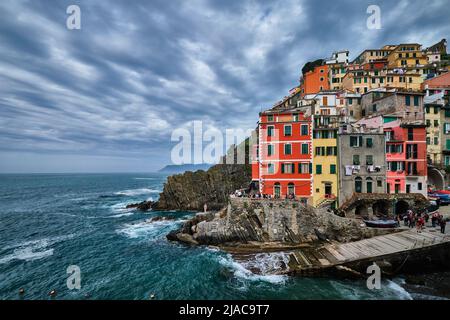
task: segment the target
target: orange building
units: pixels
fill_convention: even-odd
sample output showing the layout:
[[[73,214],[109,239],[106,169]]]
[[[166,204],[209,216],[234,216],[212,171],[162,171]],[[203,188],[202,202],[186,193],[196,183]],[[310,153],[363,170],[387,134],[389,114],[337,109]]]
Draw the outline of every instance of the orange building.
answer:
[[[303,76],[302,83],[300,87],[302,96],[310,94],[314,94],[324,90],[330,90],[329,79],[329,74],[328,65],[320,65],[322,66],[317,66],[311,71],[306,72]]]

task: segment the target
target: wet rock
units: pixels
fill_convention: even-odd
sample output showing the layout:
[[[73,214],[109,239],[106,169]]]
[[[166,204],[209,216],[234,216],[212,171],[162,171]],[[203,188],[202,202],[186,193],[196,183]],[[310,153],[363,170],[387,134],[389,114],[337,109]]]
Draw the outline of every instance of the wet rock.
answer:
[[[425,280],[423,276],[417,275],[410,275],[405,278],[405,282],[410,285],[419,285],[424,286],[425,284]]]
[[[172,216],[158,216],[151,218],[148,222],[150,223],[162,221],[171,221],[176,220],[176,218]]]
[[[126,209],[135,209],[146,212],[152,209],[153,202],[151,201],[144,201],[140,203],[138,203],[130,204],[126,206]]]

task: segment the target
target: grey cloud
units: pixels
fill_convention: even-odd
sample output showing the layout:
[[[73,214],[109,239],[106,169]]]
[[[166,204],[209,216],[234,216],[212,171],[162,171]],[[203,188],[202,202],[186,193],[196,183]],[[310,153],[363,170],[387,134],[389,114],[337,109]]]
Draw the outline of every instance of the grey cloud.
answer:
[[[275,1],[151,0],[72,1],[26,0],[5,0],[0,3],[0,153],[0,172],[11,171],[82,170],[98,170],[102,163],[110,171],[137,171],[157,169],[170,161],[171,131],[193,120],[201,120],[209,126],[221,129],[240,127],[247,129],[255,127],[259,111],[272,105],[298,83],[301,67],[309,60],[327,57],[336,49],[350,49],[353,57],[367,46],[378,47],[384,44],[413,41],[429,45],[449,35],[447,1],[403,1],[396,3],[389,1],[317,1],[297,0]],[[65,27],[66,7],[74,2],[80,5],[82,12],[82,31],[68,31]],[[383,30],[365,29],[368,4],[379,4],[382,10]],[[15,161],[22,153],[27,155],[20,161]],[[83,166],[72,165],[77,161],[83,161]],[[32,162],[32,155],[41,160]],[[65,159],[66,167],[58,162]]]

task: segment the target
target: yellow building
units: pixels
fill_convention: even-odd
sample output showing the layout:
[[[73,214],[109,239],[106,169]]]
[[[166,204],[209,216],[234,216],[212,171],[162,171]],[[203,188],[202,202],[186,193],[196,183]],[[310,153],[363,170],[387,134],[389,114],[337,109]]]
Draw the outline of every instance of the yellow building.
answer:
[[[407,71],[404,73],[395,72],[393,69],[389,69],[387,73],[386,80],[386,87],[399,88],[415,91],[421,91],[421,85],[423,82],[423,78],[420,72],[412,71]]]
[[[444,103],[439,103],[439,100],[434,102],[425,104],[425,119],[427,127],[426,130],[427,154],[427,157],[432,164],[436,166],[441,166],[443,158],[442,157],[442,145],[444,144],[444,140],[441,133],[444,127],[443,123],[445,122],[444,114],[445,110],[444,107]]]
[[[313,125],[313,206],[319,206],[327,202],[331,203],[335,202],[338,192],[338,176],[337,153],[337,143],[338,117],[335,115],[315,115]]]
[[[400,44],[393,50],[387,55],[388,65],[389,69],[398,68],[415,68],[418,66],[422,66],[426,65],[428,61],[426,54],[422,52],[420,44]]]
[[[343,81],[344,77],[346,74],[346,64],[344,63],[335,63],[333,64],[329,64],[329,80],[330,90],[339,90],[343,88]]]

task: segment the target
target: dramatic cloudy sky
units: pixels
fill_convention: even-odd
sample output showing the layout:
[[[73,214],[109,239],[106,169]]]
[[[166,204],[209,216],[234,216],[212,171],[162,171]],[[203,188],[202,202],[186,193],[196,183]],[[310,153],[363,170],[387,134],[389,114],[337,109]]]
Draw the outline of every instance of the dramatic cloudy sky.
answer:
[[[190,128],[192,121],[202,120],[205,128],[254,128],[259,110],[271,106],[297,84],[301,68],[307,60],[328,57],[333,50],[350,49],[352,58],[364,48],[404,42],[418,42],[428,46],[450,35],[449,1],[321,1],[291,0],[274,1],[218,0],[80,0],[0,0],[0,172],[70,172],[155,171],[170,162],[171,134],[175,128]],[[80,5],[82,13],[82,30],[69,32],[66,27],[66,8],[72,4]],[[366,26],[367,8],[372,3],[381,7],[382,30],[368,30]]]

